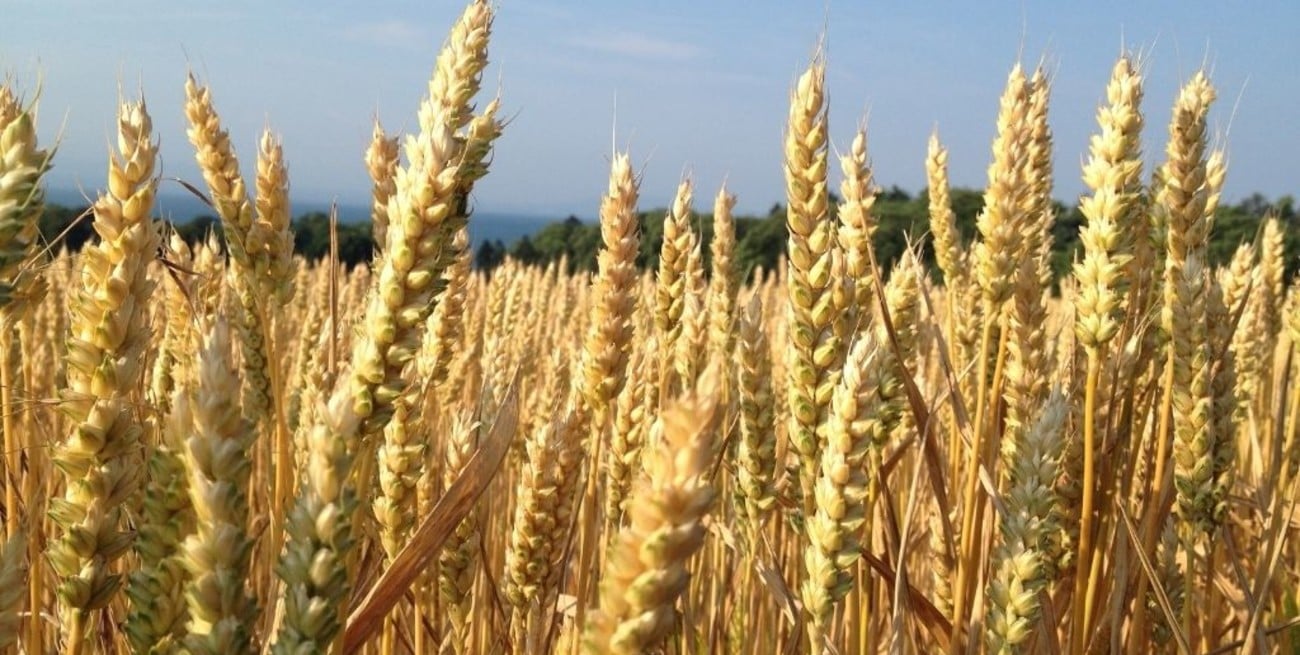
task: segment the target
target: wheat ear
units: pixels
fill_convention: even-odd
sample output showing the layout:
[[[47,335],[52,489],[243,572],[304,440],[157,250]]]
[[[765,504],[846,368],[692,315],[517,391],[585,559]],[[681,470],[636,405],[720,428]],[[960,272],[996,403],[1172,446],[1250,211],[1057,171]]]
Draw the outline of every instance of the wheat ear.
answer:
[[[640,245],[639,227],[636,214],[638,182],[632,172],[629,156],[623,153],[615,156],[611,168],[607,193],[602,199],[600,212],[602,248],[597,257],[597,276],[593,283],[593,316],[584,342],[582,360],[583,394],[592,412],[593,434],[601,435],[606,426],[614,400],[624,385],[632,337],[632,318],[636,305],[634,289],[637,279],[636,258]]]
[[[360,338],[353,345],[352,384],[356,411],[367,439],[379,434],[393,413],[393,404],[408,384],[402,371],[419,350],[425,321],[436,305],[442,288],[442,274],[457,254],[451,246],[455,233],[468,221],[468,197],[475,181],[485,174],[491,145],[500,134],[501,125],[496,116],[498,105],[494,100],[459,133],[455,130],[462,106],[437,95],[425,99],[421,109],[422,132],[406,140],[407,167],[398,169],[395,180],[396,190],[389,203],[389,224],[383,258],[377,265],[378,284],[367,300]],[[490,13],[480,14],[478,1],[468,9],[439,58],[434,85],[457,87],[468,80],[443,81],[441,77],[451,74],[472,76],[474,84],[486,63],[486,33],[490,24]],[[435,117],[427,126],[423,124],[426,111]],[[473,19],[482,23],[465,27],[465,21]],[[464,27],[473,36],[457,36]]]
[[[526,652],[528,644],[535,642],[540,617],[554,596],[562,565],[561,561],[576,500],[578,469],[585,454],[580,449],[582,418],[567,409],[529,438],[526,445],[528,452],[505,558],[504,597],[512,607],[510,627],[515,652]]]
[[[1214,490],[1212,461],[1217,436],[1213,434],[1210,395],[1212,357],[1207,330],[1209,281],[1206,261],[1210,226],[1206,209],[1211,193],[1206,161],[1207,115],[1215,94],[1206,77],[1199,72],[1183,89],[1175,105],[1166,162],[1161,172],[1163,183],[1158,200],[1169,221],[1165,271],[1166,279],[1163,324],[1170,341],[1171,388],[1174,432],[1174,475],[1178,513],[1185,526],[1208,533],[1221,509]]]
[[[675,358],[682,330],[682,321],[688,289],[687,266],[689,257],[698,243],[690,224],[693,186],[689,179],[685,179],[678,186],[672,204],[665,217],[663,227],[663,238],[659,256],[658,275],[656,279],[654,320],[657,331],[660,351],[660,385],[667,387],[672,379]]]
[[[251,450],[256,434],[254,426],[243,418],[237,403],[239,381],[230,360],[230,337],[225,321],[218,319],[210,328],[200,353],[196,388],[179,390],[173,401],[173,415],[169,420],[169,431],[184,436],[189,491],[198,529],[183,544],[183,562],[190,575],[186,595],[190,618],[185,650],[195,653],[251,652],[254,640],[253,624],[258,612],[256,601],[245,585],[249,573],[253,542],[248,533]]]
[[[820,426],[824,423],[834,386],[836,363],[842,357],[841,328],[844,313],[837,311],[833,286],[841,283],[835,271],[834,225],[829,216],[827,181],[827,106],[824,87],[825,63],[819,54],[799,78],[791,95],[784,147],[786,187],[788,203],[787,226],[790,235],[787,243],[790,352],[788,372],[789,439],[800,457],[799,479],[804,498],[805,515],[811,515],[821,437]]]
[[[439,557],[438,578],[439,597],[450,627],[444,634],[439,650],[444,655],[463,655],[473,652],[470,648],[472,593],[479,566],[479,554],[481,546],[481,512],[471,512],[456,527],[447,540]],[[476,423],[470,423],[462,418],[453,426],[445,451],[444,488],[449,488],[474,452],[480,426]]]
[[[373,127],[372,140],[365,153],[364,160],[372,182],[371,216],[374,242],[378,248],[382,248],[386,240],[389,221],[388,202],[396,190],[394,179],[400,163],[399,138],[387,136],[377,119]]]
[[[713,213],[713,237],[710,244],[711,260],[711,273],[709,281],[709,300],[708,305],[710,353],[724,363],[730,358],[735,336],[733,326],[737,289],[738,270],[735,255],[736,243],[735,220],[732,215],[737,199],[724,185],[715,197]]]
[[[713,457],[717,385],[716,372],[712,369],[704,375],[698,389],[667,405],[659,416],[663,443],[648,464],[648,478],[632,495],[628,509],[630,524],[621,531],[608,560],[602,580],[599,609],[591,615],[583,636],[588,653],[644,653],[661,648],[673,625],[675,600],[688,587],[690,560],[703,543],[705,534],[703,519],[712,506],[715,493],[706,471]]]
[[[297,501],[289,514],[286,530],[289,538],[277,571],[284,584],[284,619],[271,650],[278,655],[328,652],[342,625],[342,617],[350,591],[346,561],[355,541],[352,532],[352,516],[357,506],[356,491],[348,483],[355,444],[349,445],[347,439],[356,437],[357,422],[346,387],[341,387],[314,411],[316,419],[306,435],[308,454],[305,476]]]
[[[740,316],[736,354],[737,400],[739,407],[739,441],[736,452],[737,474],[737,485],[743,497],[743,509],[750,544],[753,548],[766,516],[775,504],[776,446],[770,360],[766,333],[763,324],[763,311],[759,294],[754,294]]]
[[[1065,441],[1062,434],[1069,407],[1064,394],[1056,393],[1042,406],[1034,424],[1026,432],[1009,475],[1009,486],[1004,499],[1006,509],[1000,524],[1001,544],[992,552],[992,571],[988,586],[989,612],[987,619],[986,641],[990,652],[1004,654],[1026,652],[1041,612],[1039,595],[1051,580],[1050,549],[1047,542],[1056,535],[1057,511],[1053,486],[1056,479]]]
[[[877,227],[877,222],[872,212],[875,201],[875,190],[873,186],[873,174],[868,162],[866,131],[859,127],[848,151],[840,157],[840,167],[844,178],[840,186],[842,199],[838,211],[838,227],[835,237],[844,258],[844,275],[852,281],[853,295],[847,310],[860,331],[869,322],[875,289],[871,266],[872,239]]]
[[[1107,88],[1108,105],[1099,109],[1097,115],[1100,132],[1091,137],[1089,159],[1083,169],[1083,179],[1091,193],[1080,199],[1080,210],[1088,221],[1079,234],[1085,251],[1074,272],[1080,291],[1076,305],[1076,335],[1082,345],[1089,350],[1099,350],[1116,334],[1119,319],[1118,310],[1126,288],[1125,270],[1133,256],[1135,228],[1144,221],[1140,214],[1143,189],[1140,134],[1144,123],[1140,108],[1142,96],[1142,75],[1129,58],[1123,56],[1114,65]]]
[[[948,149],[942,146],[937,130],[929,137],[926,163],[929,222],[931,232],[934,236],[934,248],[936,260],[946,285],[951,288],[964,286],[967,256],[962,246],[962,238],[956,224],[956,216],[952,209],[948,173]]]
[[[157,230],[149,218],[157,183],[153,170],[158,152],[144,102],[122,104],[118,120],[118,153],[110,159],[108,189],[94,205],[94,228],[102,240],[82,253],[82,273],[68,338],[67,388],[63,391],[63,407],[75,428],[53,457],[67,481],[63,499],[52,499],[49,512],[62,532],[49,549],[49,561],[62,580],[58,586],[68,653],[82,652],[90,611],[109,605],[122,582],[113,565],[131,545],[134,533],[120,531],[124,501],[136,491],[144,473],[140,452],[142,428],[127,397],[141,384],[143,354],[149,340],[146,313],[153,285],[145,273],[157,247]]]
[[[0,308],[22,299],[33,281],[33,274],[20,274],[22,266],[32,256],[38,235],[38,222],[44,207],[44,192],[40,185],[41,179],[50,168],[52,153],[38,147],[33,111],[23,109],[13,97],[7,84],[2,87],[5,97],[0,100]]]
[[[898,379],[872,338],[859,338],[849,353],[833,398],[826,443],[821,453],[815,494],[816,512],[807,522],[807,532],[811,547],[804,555],[806,576],[801,590],[805,608],[809,616],[807,626],[812,652],[823,652],[827,628],[835,606],[852,589],[855,567],[848,564],[860,558],[862,528],[867,521],[869,476],[878,474],[878,465],[868,466],[868,452],[884,443],[897,418],[897,405],[891,400],[897,395]]]
[[[140,563],[139,569],[131,574],[126,593],[131,603],[124,630],[134,651],[161,654],[180,652],[189,621],[185,590],[188,577],[180,550],[181,543],[195,529],[195,515],[188,488],[185,462],[178,452],[189,435],[189,427],[178,412],[169,412],[173,419],[165,425],[162,441],[150,456],[141,517],[135,547]]]

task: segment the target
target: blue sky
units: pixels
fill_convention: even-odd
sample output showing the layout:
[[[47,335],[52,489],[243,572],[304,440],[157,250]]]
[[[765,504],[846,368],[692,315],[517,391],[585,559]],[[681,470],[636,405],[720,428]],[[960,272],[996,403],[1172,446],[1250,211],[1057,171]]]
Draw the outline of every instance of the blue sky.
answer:
[[[1300,105],[1300,2],[902,2],[688,1],[500,0],[484,90],[501,90],[504,110],[515,117],[502,138],[490,174],[479,186],[475,205],[483,211],[593,217],[605,185],[612,142],[629,148],[644,172],[642,207],[663,206],[683,173],[691,173],[703,209],[724,177],[740,199],[740,210],[761,212],[784,197],[780,147],[789,89],[826,27],[832,142],[846,146],[858,122],[869,114],[869,148],[879,184],[921,189],[926,139],[935,126],[950,149],[954,184],[982,186],[1000,90],[1012,63],[1046,61],[1055,75],[1051,120],[1056,137],[1056,196],[1070,202],[1080,193],[1079,170],[1110,67],[1124,45],[1145,52],[1147,81],[1145,150],[1149,163],[1161,160],[1169,111],[1177,85],[1206,63],[1221,96],[1211,118],[1231,157],[1225,195],[1231,200],[1257,190],[1271,196],[1299,193]],[[439,45],[462,5],[458,2],[220,2],[25,0],[7,2],[0,28],[0,65],[30,95],[41,79],[41,133],[46,142],[62,138],[51,185],[100,189],[118,90],[144,89],[162,146],[164,175],[200,181],[184,131],[182,82],[189,66],[208,84],[249,175],[257,136],[266,124],[283,135],[295,199],[365,201],[369,184],[361,159],[376,112],[389,130],[411,129]]]

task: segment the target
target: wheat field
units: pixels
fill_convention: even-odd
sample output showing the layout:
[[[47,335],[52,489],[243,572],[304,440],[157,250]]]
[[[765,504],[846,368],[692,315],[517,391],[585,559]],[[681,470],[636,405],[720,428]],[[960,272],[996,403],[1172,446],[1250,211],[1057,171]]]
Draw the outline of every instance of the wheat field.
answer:
[[[222,234],[187,244],[151,212],[162,169],[145,99],[120,104],[106,181],[88,217],[97,237],[77,254],[37,235],[45,175],[56,162],[52,145],[36,143],[37,110],[6,82],[0,90],[0,361],[4,542],[0,555],[0,650],[21,653],[774,653],[1296,653],[1300,647],[1295,506],[1300,397],[1293,345],[1300,342],[1300,303],[1285,277],[1282,226],[1270,218],[1222,269],[1206,253],[1227,164],[1207,119],[1217,94],[1204,72],[1186,79],[1168,114],[1144,106],[1141,57],[1116,60],[1084,164],[1082,247],[1068,276],[1051,275],[1052,186],[1053,172],[1049,75],[1015,65],[1005,82],[975,241],[964,244],[948,199],[947,154],[936,133],[925,156],[931,225],[888,271],[872,251],[874,185],[865,131],[830,146],[824,56],[818,53],[793,85],[783,143],[789,244],[778,270],[736,271],[733,196],[724,188],[697,201],[694,182],[683,179],[666,214],[658,270],[637,269],[639,175],[628,152],[614,153],[599,213],[602,242],[595,274],[507,262],[488,274],[472,269],[468,234],[475,182],[490,173],[494,143],[509,127],[498,100],[481,91],[495,8],[473,0],[451,29],[417,113],[418,134],[393,135],[377,125],[364,160],[373,182],[374,261],[363,267],[294,257],[285,154],[273,132],[262,134],[252,167],[241,168],[212,91],[193,75],[185,82],[187,134],[204,179],[192,181],[221,219]],[[711,200],[713,238],[705,244],[695,207]],[[1160,165],[1144,171],[1144,152],[1164,145]],[[929,243],[938,270],[927,269],[920,246]]]

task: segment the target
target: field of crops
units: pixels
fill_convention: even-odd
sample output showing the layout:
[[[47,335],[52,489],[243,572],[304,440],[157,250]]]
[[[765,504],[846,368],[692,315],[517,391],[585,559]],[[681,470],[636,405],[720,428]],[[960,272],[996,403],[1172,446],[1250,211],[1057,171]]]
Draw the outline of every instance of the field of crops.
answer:
[[[658,270],[637,270],[639,176],[626,152],[614,154],[600,213],[602,245],[595,275],[506,263],[487,276],[469,267],[474,182],[490,173],[494,141],[510,126],[481,88],[494,7],[473,0],[449,34],[418,112],[418,132],[397,137],[377,127],[365,161],[373,179],[373,223],[379,250],[368,268],[293,257],[284,152],[268,131],[244,177],[209,89],[193,76],[185,83],[188,135],[225,237],[188,245],[151,216],[162,165],[145,100],[122,102],[106,180],[90,215],[98,239],[77,254],[35,236],[54,148],[36,141],[36,105],[0,87],[0,411],[4,450],[0,571],[0,650],[23,653],[1022,653],[1289,653],[1300,647],[1295,512],[1300,394],[1291,346],[1300,341],[1300,307],[1283,275],[1282,228],[1272,219],[1218,271],[1205,256],[1227,164],[1206,125],[1216,93],[1205,73],[1187,78],[1169,113],[1144,106],[1142,60],[1125,55],[1115,63],[1084,166],[1082,251],[1070,276],[1053,280],[1047,256],[1053,221],[1049,76],[1015,66],[1001,98],[977,240],[963,244],[948,201],[947,153],[936,134],[926,155],[931,230],[888,271],[879,267],[872,249],[874,188],[865,132],[833,149],[828,142],[824,56],[817,55],[792,89],[784,145],[789,242],[782,266],[738,279],[729,192],[712,196],[712,240],[701,242],[693,183],[683,179],[666,216]],[[931,240],[938,273],[922,263],[920,241]],[[1144,151],[1164,147],[1160,165],[1144,171]]]

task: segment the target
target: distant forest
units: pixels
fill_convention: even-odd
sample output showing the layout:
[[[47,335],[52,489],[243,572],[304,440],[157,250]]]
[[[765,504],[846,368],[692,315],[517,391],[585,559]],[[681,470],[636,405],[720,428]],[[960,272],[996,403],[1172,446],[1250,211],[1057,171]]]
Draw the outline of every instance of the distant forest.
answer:
[[[476,268],[489,271],[509,257],[525,263],[543,265],[566,257],[570,270],[594,270],[600,242],[599,224],[570,217],[543,225],[538,231],[509,245],[498,240],[479,243],[473,256]],[[1217,210],[1209,256],[1214,264],[1226,263],[1240,243],[1255,241],[1261,218],[1272,214],[1282,221],[1286,237],[1288,275],[1293,274],[1300,263],[1300,226],[1293,197],[1287,196],[1272,200],[1255,193],[1234,204],[1224,204]],[[922,244],[923,259],[933,267],[933,254],[928,237],[928,200],[925,193],[914,195],[896,186],[881,191],[872,210],[879,226],[873,241],[882,266],[888,268],[907,246],[908,240]],[[736,259],[741,272],[747,276],[756,266],[771,270],[784,252],[787,236],[784,205],[776,204],[764,215],[736,217],[737,246]],[[1078,208],[1057,203],[1057,218],[1054,230],[1053,266],[1058,275],[1068,270],[1078,251],[1078,232],[1084,219]],[[93,235],[88,219],[68,228],[85,209],[48,204],[41,222],[41,232],[48,241],[67,231],[64,242],[70,250],[77,250]],[[329,217],[322,212],[302,214],[293,221],[296,252],[311,260],[329,254]],[[339,258],[350,266],[369,261],[375,251],[369,222],[338,224]],[[640,212],[641,248],[637,263],[643,267],[657,267],[662,238],[663,208]],[[976,232],[975,220],[982,206],[982,191],[956,188],[950,194],[960,230],[968,244]],[[174,226],[178,233],[192,243],[221,228],[218,220],[211,216],[201,216]],[[702,236],[706,261],[713,232],[712,214],[696,214],[696,228]]]

